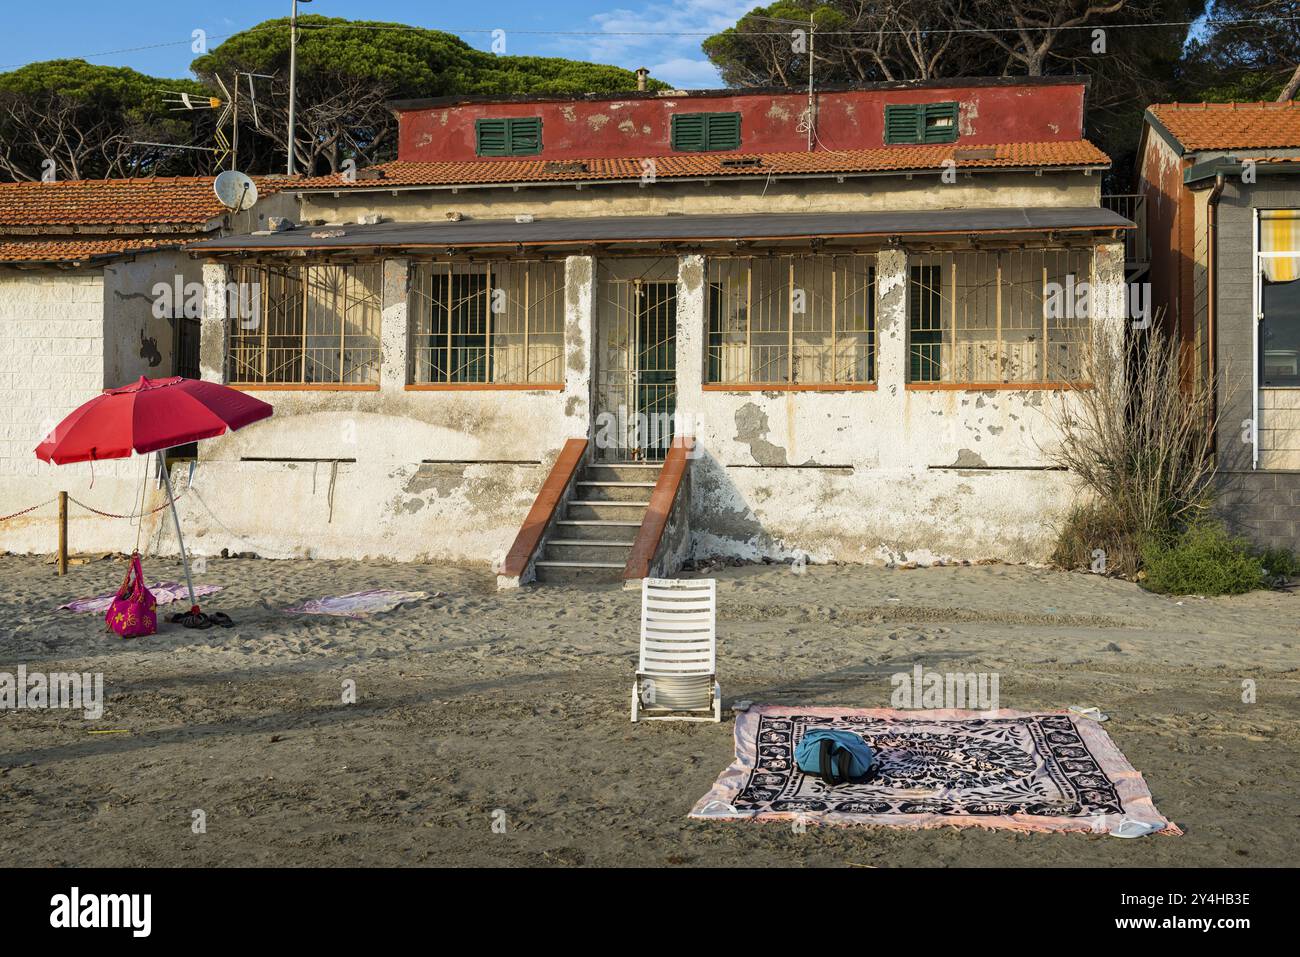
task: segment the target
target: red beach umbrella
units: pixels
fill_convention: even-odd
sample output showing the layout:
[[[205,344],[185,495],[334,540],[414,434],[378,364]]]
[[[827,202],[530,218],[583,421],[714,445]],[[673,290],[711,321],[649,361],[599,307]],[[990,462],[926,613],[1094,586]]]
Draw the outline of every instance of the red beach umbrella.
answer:
[[[66,416],[34,451],[40,460],[57,464],[128,457],[134,452],[145,454],[233,431],[272,414],[274,407],[244,393],[213,382],[176,377],[153,379],[142,377],[133,384],[104,391]]]
[[[145,454],[156,451],[167,489],[194,616],[198,613],[173,492],[162,452],[166,449],[226,433],[272,415],[272,405],[217,383],[176,377],[153,379],[142,377],[133,384],[105,391],[67,415],[34,451],[40,460],[60,464],[128,457],[134,452]]]

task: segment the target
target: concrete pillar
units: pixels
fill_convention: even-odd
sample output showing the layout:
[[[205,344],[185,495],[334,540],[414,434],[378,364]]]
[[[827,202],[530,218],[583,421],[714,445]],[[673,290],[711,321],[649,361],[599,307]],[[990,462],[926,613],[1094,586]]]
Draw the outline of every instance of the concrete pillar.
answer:
[[[1094,342],[1097,347],[1110,349],[1117,357],[1123,353],[1128,315],[1127,290],[1125,271],[1125,251],[1123,243],[1108,243],[1096,246],[1093,264],[1092,288],[1090,294],[1092,309]]]
[[[200,349],[199,354],[200,376],[203,380],[221,383],[225,383],[225,367],[229,332],[228,327],[228,311],[230,304],[228,293],[228,267],[221,263],[204,263],[202,272],[204,287],[203,311],[200,328]]]
[[[382,268],[382,305],[380,339],[381,358],[380,363],[380,393],[402,393],[407,382],[408,364],[408,287],[409,261],[405,259],[385,259]]]
[[[707,333],[705,258],[700,255],[679,256],[676,298],[676,396],[677,424],[681,434],[695,435],[695,426],[702,411],[705,354]]]
[[[565,437],[592,439],[594,434],[594,377],[596,330],[596,263],[593,256],[569,256],[565,262],[564,403]]]
[[[905,249],[881,249],[877,255],[876,273],[876,311],[877,345],[876,374],[878,403],[882,410],[882,421],[900,428],[904,427],[908,412],[906,385],[908,370],[908,323],[907,302],[908,280],[908,258]],[[882,441],[877,448],[881,467],[909,465],[908,443],[895,441]]]

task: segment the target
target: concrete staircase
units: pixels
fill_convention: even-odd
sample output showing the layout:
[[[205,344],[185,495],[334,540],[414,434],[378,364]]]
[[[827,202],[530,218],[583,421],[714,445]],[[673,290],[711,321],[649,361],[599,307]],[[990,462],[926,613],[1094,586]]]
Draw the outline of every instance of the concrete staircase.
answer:
[[[575,483],[572,495],[562,506],[563,511],[535,564],[536,580],[541,583],[593,584],[619,582],[645,513],[661,467],[660,463],[642,464],[614,464],[592,463],[585,466]]]

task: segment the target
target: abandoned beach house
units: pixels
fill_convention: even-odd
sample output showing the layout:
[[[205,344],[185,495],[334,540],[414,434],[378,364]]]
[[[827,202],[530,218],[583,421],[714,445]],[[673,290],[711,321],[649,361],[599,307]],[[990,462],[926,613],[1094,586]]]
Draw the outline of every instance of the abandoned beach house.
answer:
[[[670,572],[686,557],[863,561],[1046,558],[1058,519],[1075,497],[1069,475],[1050,467],[1051,406],[1081,384],[1081,355],[1093,335],[1123,335],[1126,218],[1102,206],[1101,178],[1109,159],[1084,138],[1085,82],[1069,78],[894,84],[817,91],[634,92],[616,96],[454,98],[393,103],[401,128],[396,162],[294,184],[296,228],[255,230],[192,244],[206,284],[199,364],[202,376],[253,391],[276,407],[273,418],[201,445],[197,465],[176,477],[195,552],[494,562],[502,582],[615,580]]]

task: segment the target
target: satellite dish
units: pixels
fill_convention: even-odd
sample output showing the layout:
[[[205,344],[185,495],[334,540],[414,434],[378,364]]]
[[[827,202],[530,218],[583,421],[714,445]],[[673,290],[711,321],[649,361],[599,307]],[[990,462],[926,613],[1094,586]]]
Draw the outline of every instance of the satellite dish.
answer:
[[[232,170],[222,172],[214,180],[214,193],[223,206],[236,212],[250,209],[258,200],[258,190],[253,180],[242,172]]]

